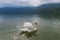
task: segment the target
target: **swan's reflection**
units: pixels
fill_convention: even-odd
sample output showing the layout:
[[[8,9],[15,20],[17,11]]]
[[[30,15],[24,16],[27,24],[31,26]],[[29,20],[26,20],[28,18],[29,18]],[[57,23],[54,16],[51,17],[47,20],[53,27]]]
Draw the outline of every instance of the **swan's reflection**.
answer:
[[[28,38],[35,36],[37,36],[36,32],[37,34],[37,30],[35,30],[30,32],[26,31],[23,31],[19,34],[22,35],[23,35],[27,37]]]

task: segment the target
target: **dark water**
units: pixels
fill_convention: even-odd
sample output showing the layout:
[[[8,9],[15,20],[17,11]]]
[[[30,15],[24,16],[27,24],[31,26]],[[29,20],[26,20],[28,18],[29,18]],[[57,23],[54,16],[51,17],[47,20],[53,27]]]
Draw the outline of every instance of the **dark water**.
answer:
[[[0,40],[60,40],[60,20],[57,20],[57,19],[54,20],[54,19],[49,19],[47,20],[47,19],[45,19],[39,16],[39,15],[26,15],[24,16],[23,14],[22,16],[5,16],[5,15],[0,15]],[[24,36],[24,35],[20,35],[21,31],[19,30],[17,30],[23,28],[22,26],[24,22],[32,22],[33,23],[33,19],[36,18],[38,22],[38,27],[37,28],[39,29],[37,31],[34,31],[35,32],[27,33],[28,34],[28,36],[26,35]],[[23,34],[27,32],[24,32]],[[29,37],[29,38],[28,37]]]

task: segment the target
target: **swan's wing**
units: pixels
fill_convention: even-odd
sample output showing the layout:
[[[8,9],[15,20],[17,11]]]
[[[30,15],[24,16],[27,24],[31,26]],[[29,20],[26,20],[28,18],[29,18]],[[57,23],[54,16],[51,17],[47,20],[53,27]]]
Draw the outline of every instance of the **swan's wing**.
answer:
[[[28,27],[26,28],[33,27],[34,27],[32,23],[28,22],[27,22],[25,23],[24,23],[23,27]]]
[[[18,29],[22,31],[27,31],[28,29],[29,28],[24,28],[22,29]]]
[[[30,30],[27,28],[22,28],[24,29],[20,29],[18,30],[24,31],[28,31],[29,32],[34,30]]]

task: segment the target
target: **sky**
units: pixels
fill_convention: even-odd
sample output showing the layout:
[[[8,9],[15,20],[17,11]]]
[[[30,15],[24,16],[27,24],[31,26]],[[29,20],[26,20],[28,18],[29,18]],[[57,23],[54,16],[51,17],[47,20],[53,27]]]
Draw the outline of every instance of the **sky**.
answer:
[[[37,6],[48,3],[60,3],[60,0],[0,0],[0,5],[4,6],[2,5],[5,4],[11,4],[21,6]]]

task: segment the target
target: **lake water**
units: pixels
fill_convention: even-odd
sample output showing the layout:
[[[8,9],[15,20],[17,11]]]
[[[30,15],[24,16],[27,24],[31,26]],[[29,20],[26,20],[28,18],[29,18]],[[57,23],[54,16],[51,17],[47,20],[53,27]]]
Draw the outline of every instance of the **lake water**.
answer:
[[[5,16],[5,15],[0,15],[0,40],[60,40],[60,20],[57,20],[57,19],[46,19],[39,16],[39,15],[20,15],[20,16]],[[17,30],[23,28],[23,24],[24,24],[24,22],[30,22],[33,23],[33,21],[34,19],[37,19],[38,22],[38,27],[37,28],[38,30],[36,32],[33,32],[31,35],[30,33],[28,34],[29,35],[29,38],[27,37],[27,35],[24,36],[24,34],[23,35],[20,35],[20,34],[23,31]],[[29,35],[30,34],[30,35]],[[34,36],[35,35],[35,36]]]

